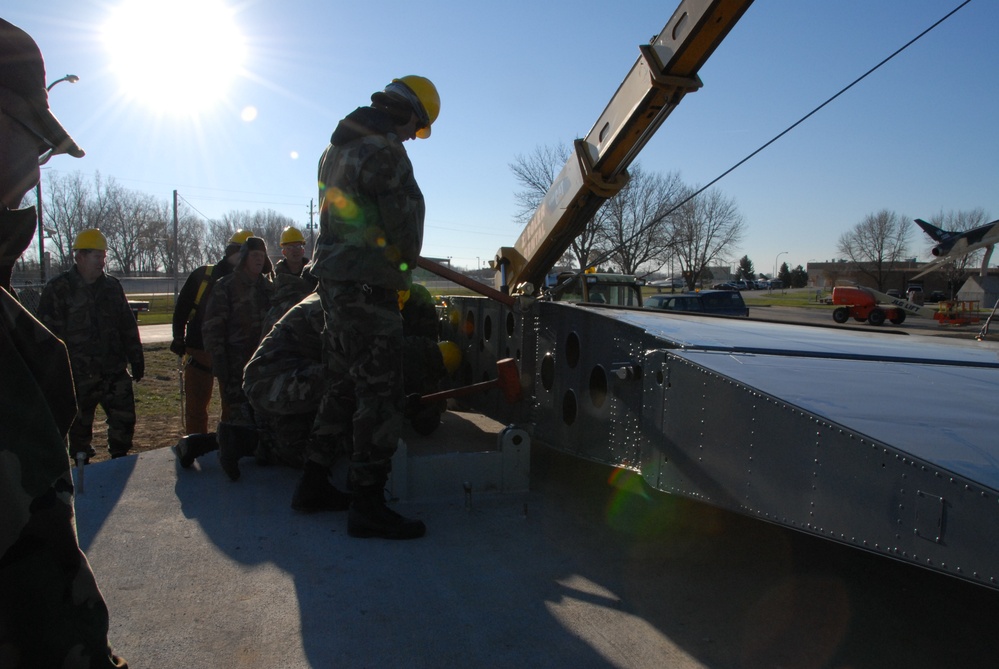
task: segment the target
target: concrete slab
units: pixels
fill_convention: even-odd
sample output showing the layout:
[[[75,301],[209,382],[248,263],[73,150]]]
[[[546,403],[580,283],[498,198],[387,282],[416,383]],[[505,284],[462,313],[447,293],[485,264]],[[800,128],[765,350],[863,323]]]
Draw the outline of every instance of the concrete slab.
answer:
[[[298,515],[289,506],[297,471],[245,464],[240,482],[229,482],[211,453],[183,471],[168,448],[85,467],[85,492],[77,495],[78,533],[110,606],[112,643],[133,666],[165,669],[199,667],[294,668],[307,667],[676,667],[993,666],[999,644],[992,628],[999,612],[999,598],[984,589],[691,502],[649,492],[637,476],[534,447],[530,491],[474,494],[469,501],[461,489],[424,500],[396,504],[397,511],[426,520],[428,536],[410,543],[348,538],[345,513]],[[453,438],[465,447],[469,433],[494,442],[493,424],[450,420],[431,439],[446,453]]]

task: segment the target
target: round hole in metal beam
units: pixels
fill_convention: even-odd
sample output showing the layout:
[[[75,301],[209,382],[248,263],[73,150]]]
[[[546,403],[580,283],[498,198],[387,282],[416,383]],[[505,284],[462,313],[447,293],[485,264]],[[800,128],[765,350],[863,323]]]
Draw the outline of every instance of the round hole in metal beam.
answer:
[[[470,339],[474,336],[475,332],[475,318],[473,313],[470,309],[466,314],[466,315],[463,327],[463,331],[466,336]]]
[[[506,318],[506,332],[507,336],[512,337],[515,333],[516,329],[516,325],[515,320],[513,313],[508,312]]]
[[[577,404],[575,395],[573,391],[569,390],[564,394],[562,405],[562,416],[563,422],[567,425],[572,425],[576,419],[577,411]]]
[[[567,363],[570,368],[575,368],[579,361],[580,355],[580,343],[578,335],[574,332],[573,332],[568,335],[566,343],[566,353],[565,357]]]
[[[483,337],[485,341],[490,341],[491,338],[492,322],[491,316],[487,315],[483,321]]]
[[[591,372],[589,382],[589,392],[592,403],[594,407],[598,408],[602,407],[607,398],[608,386],[606,371],[598,364]]]

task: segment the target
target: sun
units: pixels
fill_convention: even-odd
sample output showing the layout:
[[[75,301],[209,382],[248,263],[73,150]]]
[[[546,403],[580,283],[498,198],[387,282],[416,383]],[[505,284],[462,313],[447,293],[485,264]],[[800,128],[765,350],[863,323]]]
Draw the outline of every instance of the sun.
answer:
[[[196,115],[213,107],[223,99],[242,68],[246,53],[245,41],[234,20],[234,12],[220,0],[174,0],[170,2],[152,2],[148,0],[124,0],[114,8],[102,31],[102,37],[111,57],[111,68],[119,79],[125,97],[149,106],[160,113]]]

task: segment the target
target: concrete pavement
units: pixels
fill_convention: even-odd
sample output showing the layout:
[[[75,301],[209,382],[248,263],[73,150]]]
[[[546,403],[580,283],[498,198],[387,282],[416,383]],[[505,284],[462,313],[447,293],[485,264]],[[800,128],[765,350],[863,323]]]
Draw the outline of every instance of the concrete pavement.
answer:
[[[192,469],[182,470],[168,448],[85,467],[77,505],[79,535],[110,606],[112,643],[135,667],[172,668],[429,667],[886,667],[994,666],[999,644],[993,625],[999,614],[999,597],[992,591],[689,501],[650,491],[635,474],[589,463],[534,445],[531,452],[530,491],[488,493],[475,486],[468,497],[460,479],[441,478],[432,494],[394,506],[399,512],[426,520],[428,536],[409,543],[347,537],[344,513],[300,515],[288,507],[298,472],[244,461],[241,481],[229,482],[213,453],[202,457]],[[410,458],[496,448],[500,425],[476,415],[450,412],[431,437],[408,435]]]

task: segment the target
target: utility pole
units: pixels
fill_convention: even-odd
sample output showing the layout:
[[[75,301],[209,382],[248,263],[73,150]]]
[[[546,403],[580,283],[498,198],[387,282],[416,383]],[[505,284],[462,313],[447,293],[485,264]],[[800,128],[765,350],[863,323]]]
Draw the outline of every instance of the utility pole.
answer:
[[[42,191],[41,180],[41,175],[39,175],[39,180],[36,186],[37,231],[39,255],[39,272],[40,282],[43,286],[46,282],[46,269],[44,245],[44,238],[45,232],[43,222]]]
[[[176,304],[179,291],[179,277],[178,248],[179,231],[178,208],[178,191],[174,189],[173,194],[173,249],[172,258],[174,281],[174,304]]]
[[[46,280],[46,268],[44,246],[44,240],[45,232],[43,222],[43,207],[41,183],[41,174],[36,187],[37,230],[39,250],[39,259],[40,281],[43,285]],[[68,74],[59,79],[55,80],[46,87],[47,92],[51,91],[54,86],[62,82],[76,83],[79,79],[78,75]]]
[[[307,227],[310,232],[310,243],[309,256],[313,258],[315,254],[314,237],[314,230],[315,226],[314,219],[314,199],[310,199],[310,208],[309,212],[310,216],[310,221]]]

